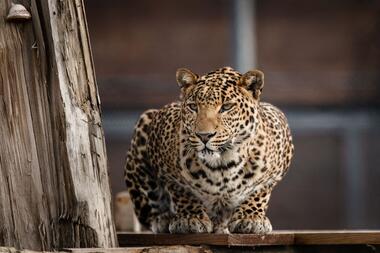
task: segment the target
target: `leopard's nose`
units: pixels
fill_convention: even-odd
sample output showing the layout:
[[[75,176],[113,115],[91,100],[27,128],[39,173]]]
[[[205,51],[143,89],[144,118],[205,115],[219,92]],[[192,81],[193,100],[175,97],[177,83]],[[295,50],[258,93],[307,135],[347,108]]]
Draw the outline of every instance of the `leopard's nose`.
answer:
[[[207,132],[197,132],[195,133],[198,138],[205,144],[214,136],[216,135],[216,132],[211,132],[213,133]]]

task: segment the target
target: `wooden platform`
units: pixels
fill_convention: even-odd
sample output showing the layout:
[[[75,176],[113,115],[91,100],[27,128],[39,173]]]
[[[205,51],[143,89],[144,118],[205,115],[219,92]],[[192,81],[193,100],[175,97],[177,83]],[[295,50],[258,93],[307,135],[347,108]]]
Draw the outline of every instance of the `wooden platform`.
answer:
[[[203,245],[226,246],[270,246],[311,245],[365,245],[369,244],[376,245],[380,245],[380,230],[351,231],[338,230],[340,231],[275,231],[264,236],[247,234],[152,234],[144,233],[140,234],[134,233],[118,233],[119,244],[121,247],[134,246],[173,245]]]
[[[272,233],[264,236],[243,234],[152,234],[144,233],[140,234],[132,233],[118,233],[119,245],[124,248],[102,249],[66,249],[67,252],[76,253],[183,253],[248,253],[252,252],[273,253],[356,253],[367,253],[380,252],[380,231],[369,230],[365,231],[343,231],[275,231]]]
[[[59,253],[71,252],[72,253],[176,253],[247,253],[251,252],[274,253],[326,253],[367,253],[380,252],[380,231],[371,230],[367,231],[360,231],[276,231],[270,234],[264,236],[243,234],[182,234],[154,234],[118,233],[120,248],[80,248],[62,249]],[[13,248],[0,248],[0,253],[38,253],[26,250],[20,251]]]

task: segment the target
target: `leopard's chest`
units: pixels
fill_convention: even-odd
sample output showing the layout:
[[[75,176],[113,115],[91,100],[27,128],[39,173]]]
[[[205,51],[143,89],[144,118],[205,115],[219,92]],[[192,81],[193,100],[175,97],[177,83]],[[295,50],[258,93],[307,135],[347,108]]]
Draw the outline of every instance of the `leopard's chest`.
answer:
[[[260,182],[261,174],[259,173],[255,173],[252,164],[242,159],[237,159],[237,160],[215,168],[211,167],[206,164],[198,162],[194,162],[191,164],[185,162],[183,170],[181,172],[181,176],[192,191],[203,204],[208,209],[213,209],[216,205],[219,208],[227,207],[228,208],[233,208],[237,206],[249,196],[253,192]]]

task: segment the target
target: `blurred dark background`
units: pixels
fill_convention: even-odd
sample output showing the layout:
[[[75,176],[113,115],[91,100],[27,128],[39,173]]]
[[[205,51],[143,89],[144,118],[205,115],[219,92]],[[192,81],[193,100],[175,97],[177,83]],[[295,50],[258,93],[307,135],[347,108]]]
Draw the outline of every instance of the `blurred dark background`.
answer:
[[[94,59],[102,104],[103,116],[113,194],[125,190],[123,179],[124,155],[129,144],[135,121],[141,112],[149,108],[158,108],[178,98],[179,91],[175,79],[175,70],[180,67],[186,67],[201,75],[222,66],[231,66],[242,72],[255,68],[262,70],[266,76],[263,99],[278,106],[287,114],[294,137],[296,154],[289,173],[273,192],[269,214],[275,229],[321,229],[380,228],[380,10],[380,1],[371,0],[323,0],[313,1],[291,0],[276,1],[272,0],[185,0],[137,1],[115,0],[110,1],[93,0],[85,2]]]

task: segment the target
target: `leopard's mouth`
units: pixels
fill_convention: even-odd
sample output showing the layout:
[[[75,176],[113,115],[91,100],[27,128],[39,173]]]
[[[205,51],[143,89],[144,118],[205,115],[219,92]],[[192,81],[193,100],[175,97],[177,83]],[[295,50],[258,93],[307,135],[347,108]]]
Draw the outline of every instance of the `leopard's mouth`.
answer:
[[[200,152],[204,155],[208,154],[212,154],[216,151],[214,151],[205,146],[204,149],[203,148]]]

